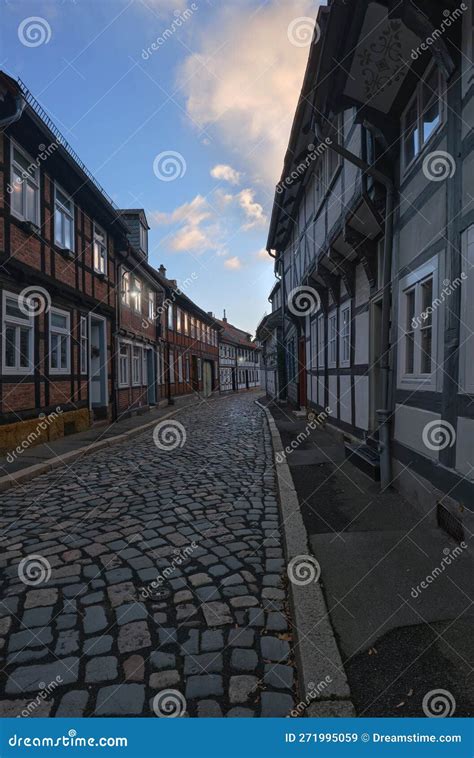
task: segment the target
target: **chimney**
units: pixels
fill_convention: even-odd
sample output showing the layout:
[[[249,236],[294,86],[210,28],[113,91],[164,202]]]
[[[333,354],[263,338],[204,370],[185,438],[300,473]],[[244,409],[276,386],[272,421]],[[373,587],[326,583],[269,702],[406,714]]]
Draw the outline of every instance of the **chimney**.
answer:
[[[158,270],[160,274],[164,277],[166,277],[166,273],[167,269],[165,268],[163,264],[161,264]]]
[[[223,316],[223,320],[226,324],[227,322],[226,311],[224,308]]]

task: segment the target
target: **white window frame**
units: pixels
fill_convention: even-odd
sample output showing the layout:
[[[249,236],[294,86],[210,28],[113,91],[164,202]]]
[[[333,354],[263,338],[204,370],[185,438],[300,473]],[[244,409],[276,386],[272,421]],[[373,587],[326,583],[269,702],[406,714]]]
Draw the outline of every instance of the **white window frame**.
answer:
[[[130,344],[126,342],[119,342],[119,388],[126,388],[130,386]],[[126,350],[123,355],[122,350]]]
[[[54,244],[61,249],[75,251],[75,205],[71,196],[56,182],[54,185]],[[57,229],[56,212],[58,209],[59,205],[59,210],[62,214],[70,219],[72,227],[71,236],[71,247],[67,247],[64,245],[62,240],[58,243],[57,236]],[[58,200],[57,195],[58,190],[70,201],[72,208],[71,212]]]
[[[176,331],[181,334],[183,325],[182,322],[182,313],[181,309],[177,306],[176,313]]]
[[[337,311],[336,309],[329,314],[328,319],[328,368],[337,368]],[[333,331],[333,325],[334,327],[334,334]],[[334,344],[334,350],[332,349]]]
[[[141,386],[142,378],[141,374],[142,372],[142,356],[141,354],[142,350],[140,346],[132,344],[131,349],[131,364],[132,386],[134,387]]]
[[[460,352],[459,380],[460,392],[474,395],[474,363],[472,359],[472,348],[474,341],[474,230],[474,223],[462,233],[462,270],[464,275],[461,287]]]
[[[167,328],[172,331],[174,331],[174,315],[173,310],[174,312],[173,304],[170,303],[168,306],[167,319]]]
[[[426,263],[400,280],[399,287],[399,300],[398,304],[399,312],[398,324],[399,328],[398,351],[398,387],[403,388],[410,387],[419,390],[436,390],[439,372],[437,367],[438,361],[438,325],[440,309],[434,307],[432,312],[431,341],[433,371],[429,374],[421,374],[421,329],[418,325],[413,330],[407,330],[406,317],[406,298],[409,291],[415,290],[415,313],[414,318],[421,317],[422,309],[421,302],[422,284],[432,277],[432,283],[433,301],[438,297],[438,257],[436,256]],[[406,336],[409,331],[413,331],[414,337],[414,371],[411,375],[405,372],[406,361]]]
[[[130,307],[130,290],[131,278],[130,272],[126,269],[122,267],[121,274],[121,302],[126,305]]]
[[[26,314],[24,319],[8,315],[6,313],[7,300],[14,300],[18,307],[21,299],[24,303],[26,298],[22,298],[17,294],[7,291],[3,291],[2,314],[2,375],[29,375],[33,373],[34,369],[34,319],[31,313],[28,317]],[[21,327],[29,329],[28,350],[28,366],[21,367],[19,364],[19,353],[16,349],[16,359],[14,367],[6,366],[6,326],[10,326],[15,328],[15,344],[19,343],[19,333]]]
[[[184,334],[187,336],[189,336],[189,317],[187,312],[184,312],[183,316],[184,320]]]
[[[131,301],[133,305],[132,306],[134,311],[141,314],[142,310],[142,298],[143,286],[141,281],[138,277],[134,276],[133,279],[133,288]]]
[[[51,375],[66,375],[70,373],[71,359],[71,316],[70,312],[56,308],[50,308],[48,315],[49,339],[49,371]],[[52,366],[52,361],[53,351],[52,347],[53,335],[67,338],[67,349],[66,351],[67,361],[66,365],[59,368]],[[55,314],[66,317],[67,326],[63,328],[63,327],[52,326],[52,316]],[[62,354],[60,350],[58,354]]]
[[[198,380],[199,382],[202,381],[202,375],[203,377],[202,370],[202,360],[203,359],[199,358],[197,360],[197,366]]]
[[[100,274],[107,275],[108,260],[107,255],[107,235],[104,229],[94,221],[93,226],[93,267],[95,272]],[[99,235],[103,237],[103,242],[99,239]]]
[[[17,218],[23,221],[28,221],[39,227],[40,225],[40,172],[39,167],[35,166],[33,175],[26,171],[20,164],[15,161],[14,154],[15,150],[20,153],[29,164],[34,166],[35,162],[27,152],[17,143],[11,139],[10,148],[10,185],[12,189],[10,205],[12,215]],[[35,193],[35,217],[30,219],[27,215],[27,190],[28,186],[32,187]],[[20,188],[24,213],[17,211],[13,206],[13,198],[16,186]],[[21,177],[21,181],[17,182],[12,176],[15,168]]]
[[[402,136],[400,150],[402,179],[407,175],[423,154],[428,146],[443,127],[446,119],[446,84],[443,75],[434,62],[427,67],[423,76],[419,81],[414,92],[402,114],[401,123],[401,132]],[[424,140],[422,124],[422,120],[424,112],[422,103],[423,89],[425,82],[431,75],[436,68],[438,75],[438,90],[440,121],[437,127],[435,128],[426,141]],[[415,101],[417,106],[418,150],[409,163],[405,163],[405,136],[409,131],[406,122],[407,116]]]
[[[340,367],[350,367],[351,363],[351,305],[349,301],[340,307],[339,320],[340,327],[339,350],[340,353],[339,358],[339,363]],[[345,315],[347,314],[348,319],[346,324],[344,323]]]
[[[182,383],[183,381],[183,355],[179,352],[177,359],[177,365],[178,383]]]
[[[148,292],[148,320],[153,321],[155,317],[155,295],[154,291],[150,290]]]
[[[89,341],[88,328],[89,320],[87,316],[81,314],[80,318],[79,329],[79,343],[80,365],[80,375],[87,375],[88,371],[88,359],[89,351],[88,347]]]

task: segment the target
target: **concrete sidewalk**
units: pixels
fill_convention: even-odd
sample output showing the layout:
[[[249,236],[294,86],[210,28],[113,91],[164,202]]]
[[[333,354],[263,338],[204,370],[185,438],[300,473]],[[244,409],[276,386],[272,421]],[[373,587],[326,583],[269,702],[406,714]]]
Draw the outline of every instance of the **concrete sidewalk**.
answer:
[[[70,462],[121,439],[131,437],[160,420],[180,412],[184,408],[192,404],[199,404],[203,402],[211,402],[220,396],[204,399],[196,394],[181,399],[174,405],[156,406],[147,412],[120,419],[109,424],[99,423],[85,431],[25,449],[21,454],[17,454],[12,462],[8,462],[7,453],[0,457],[0,491],[4,490],[21,483],[50,470],[54,467]]]
[[[329,429],[316,429],[296,443],[298,435],[308,430],[306,419],[296,419],[290,409],[271,405],[269,409],[274,417],[284,445],[296,447],[287,456],[312,550],[321,567],[321,582],[358,714],[368,716],[423,716],[421,701],[428,690],[442,688],[451,691],[457,703],[456,715],[470,715],[472,704],[472,624],[474,616],[472,594],[473,561],[468,542],[459,544],[416,510],[395,491],[380,495],[378,485],[346,460],[341,434]],[[427,676],[427,665],[434,676]]]

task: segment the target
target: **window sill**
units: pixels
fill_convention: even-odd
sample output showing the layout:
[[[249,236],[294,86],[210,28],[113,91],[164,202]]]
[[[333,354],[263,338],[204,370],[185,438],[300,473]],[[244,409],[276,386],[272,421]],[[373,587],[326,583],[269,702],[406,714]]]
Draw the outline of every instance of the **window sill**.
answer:
[[[34,222],[27,220],[16,215],[12,213],[13,218],[17,220],[18,224],[23,231],[41,240],[41,233],[40,226]]]
[[[57,245],[55,245],[55,250],[61,255],[69,260],[74,260],[75,256],[75,252],[71,249],[67,248],[63,248]]]

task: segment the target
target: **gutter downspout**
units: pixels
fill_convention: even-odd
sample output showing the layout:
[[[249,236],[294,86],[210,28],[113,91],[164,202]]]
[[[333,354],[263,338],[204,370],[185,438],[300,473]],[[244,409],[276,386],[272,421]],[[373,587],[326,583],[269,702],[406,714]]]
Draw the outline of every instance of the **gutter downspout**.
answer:
[[[391,469],[391,447],[390,420],[392,412],[389,407],[390,377],[390,351],[391,347],[390,336],[391,276],[393,249],[393,215],[395,204],[396,189],[393,180],[382,172],[371,166],[365,161],[336,142],[332,138],[328,146],[342,157],[371,176],[386,188],[385,228],[384,235],[384,261],[383,284],[381,349],[380,365],[382,377],[382,408],[377,410],[379,425],[379,442],[381,473],[381,492],[390,486],[392,480]],[[315,129],[317,139],[322,143],[321,130],[316,122]],[[365,128],[370,128],[368,124],[364,124]]]
[[[5,128],[9,126],[19,120],[21,116],[26,105],[26,102],[22,95],[19,95],[15,98],[16,108],[15,112],[11,115],[4,118],[0,120],[0,128]]]

